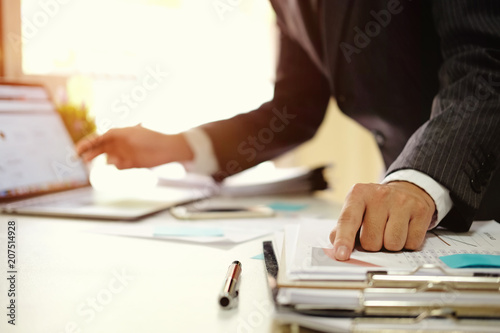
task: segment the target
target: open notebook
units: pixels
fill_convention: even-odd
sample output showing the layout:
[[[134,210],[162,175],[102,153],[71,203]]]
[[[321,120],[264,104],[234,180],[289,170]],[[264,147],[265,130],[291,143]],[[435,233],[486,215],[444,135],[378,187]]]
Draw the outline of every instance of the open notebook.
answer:
[[[10,83],[0,83],[0,213],[20,214],[126,220],[134,220],[182,203],[192,202],[202,197],[201,192],[188,189],[156,188],[147,193],[122,194],[97,192],[91,187],[87,171],[82,161],[77,156],[72,141],[44,86],[37,85]]]

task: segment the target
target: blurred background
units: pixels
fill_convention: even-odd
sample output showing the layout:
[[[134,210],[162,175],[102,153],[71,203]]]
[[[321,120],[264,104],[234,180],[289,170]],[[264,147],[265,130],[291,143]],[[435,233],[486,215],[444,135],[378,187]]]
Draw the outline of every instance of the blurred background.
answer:
[[[0,52],[1,60],[0,75],[8,80],[43,83],[49,88],[54,100],[64,110],[85,110],[95,121],[96,131],[102,133],[111,128],[138,124],[165,133],[177,133],[207,122],[227,118],[253,109],[272,98],[275,62],[277,55],[277,34],[274,14],[268,0],[0,0],[1,29],[2,41]],[[335,166],[326,173],[333,190],[324,195],[340,202],[355,182],[376,182],[383,176],[383,163],[372,135],[341,113],[332,99],[325,120],[315,138],[294,151],[272,162],[279,167],[301,166],[315,166],[330,162]],[[105,167],[102,161],[95,164],[94,168]],[[107,169],[106,174],[121,172]]]

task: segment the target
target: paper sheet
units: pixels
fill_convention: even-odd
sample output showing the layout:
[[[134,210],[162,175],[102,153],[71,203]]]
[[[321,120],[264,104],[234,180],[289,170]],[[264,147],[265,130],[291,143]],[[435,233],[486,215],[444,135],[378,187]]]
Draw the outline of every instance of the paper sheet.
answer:
[[[456,233],[442,229],[428,232],[422,249],[418,251],[384,252],[367,252],[358,247],[354,250],[349,261],[342,262],[334,260],[331,245],[328,239],[328,235],[336,222],[332,220],[311,220],[301,222],[298,226],[286,228],[285,241],[288,275],[289,279],[354,279],[364,279],[366,272],[377,268],[389,269],[393,271],[409,271],[424,264],[435,264],[445,269],[449,268],[438,258],[442,256],[461,253],[500,255],[500,224],[494,221],[484,222],[475,222],[469,232],[463,233]],[[481,271],[489,271],[487,268]]]
[[[185,241],[187,242],[211,244],[235,244],[245,242],[283,229],[284,226],[289,223],[298,223],[298,220],[277,218],[268,218],[250,219],[247,218],[243,219],[231,219],[203,221],[184,221],[180,222],[175,220],[161,221],[157,220],[152,224],[134,224],[102,226],[88,230],[90,232],[111,235],[135,237]]]

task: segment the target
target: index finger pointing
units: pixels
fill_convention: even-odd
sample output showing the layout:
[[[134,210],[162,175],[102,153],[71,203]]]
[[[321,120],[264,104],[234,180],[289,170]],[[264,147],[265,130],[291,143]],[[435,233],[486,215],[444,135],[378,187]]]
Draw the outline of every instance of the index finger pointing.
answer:
[[[76,144],[75,148],[78,155],[81,155],[90,150],[94,148],[98,145],[99,145],[102,137],[95,134],[91,134],[78,141]]]
[[[330,235],[330,239],[333,244],[334,252],[336,260],[345,260],[349,259],[351,253],[355,243],[356,235],[362,223],[366,205],[364,199],[361,197],[349,195],[345,203],[338,221],[337,225]]]
[[[108,150],[110,150],[110,146],[112,143],[112,137],[110,138],[106,133],[100,136],[93,135],[83,139],[77,144],[76,149],[77,153],[82,157],[84,161],[89,162],[97,156],[104,153],[108,153]]]

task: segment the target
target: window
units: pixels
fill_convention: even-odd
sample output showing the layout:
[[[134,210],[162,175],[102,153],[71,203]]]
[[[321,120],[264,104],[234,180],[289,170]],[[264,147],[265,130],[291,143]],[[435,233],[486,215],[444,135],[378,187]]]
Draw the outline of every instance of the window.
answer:
[[[272,98],[275,51],[274,17],[268,1],[230,0],[1,0],[5,76],[11,79],[44,83],[51,91],[56,101],[68,101],[75,104],[85,103],[96,117],[98,131],[103,132],[112,127],[128,126],[141,123],[146,127],[165,133],[176,133],[207,122],[230,117],[238,113],[249,111]],[[99,188],[129,184],[134,178],[142,187],[152,175],[138,170],[118,171],[105,167],[103,159],[97,159],[91,174],[91,182]],[[175,170],[179,171],[178,166],[172,165]]]
[[[272,97],[274,65],[274,17],[267,1],[246,1],[213,0],[205,1],[183,0],[9,0],[3,2],[4,14],[8,28],[3,38],[10,47],[16,49],[6,61],[10,77],[45,81],[52,89],[59,101],[67,98],[61,86],[67,88],[67,97],[72,103],[87,103],[96,117],[98,128],[101,132],[111,127],[132,125],[141,122],[144,126],[168,133],[178,132],[209,121],[225,118],[251,110]]]

